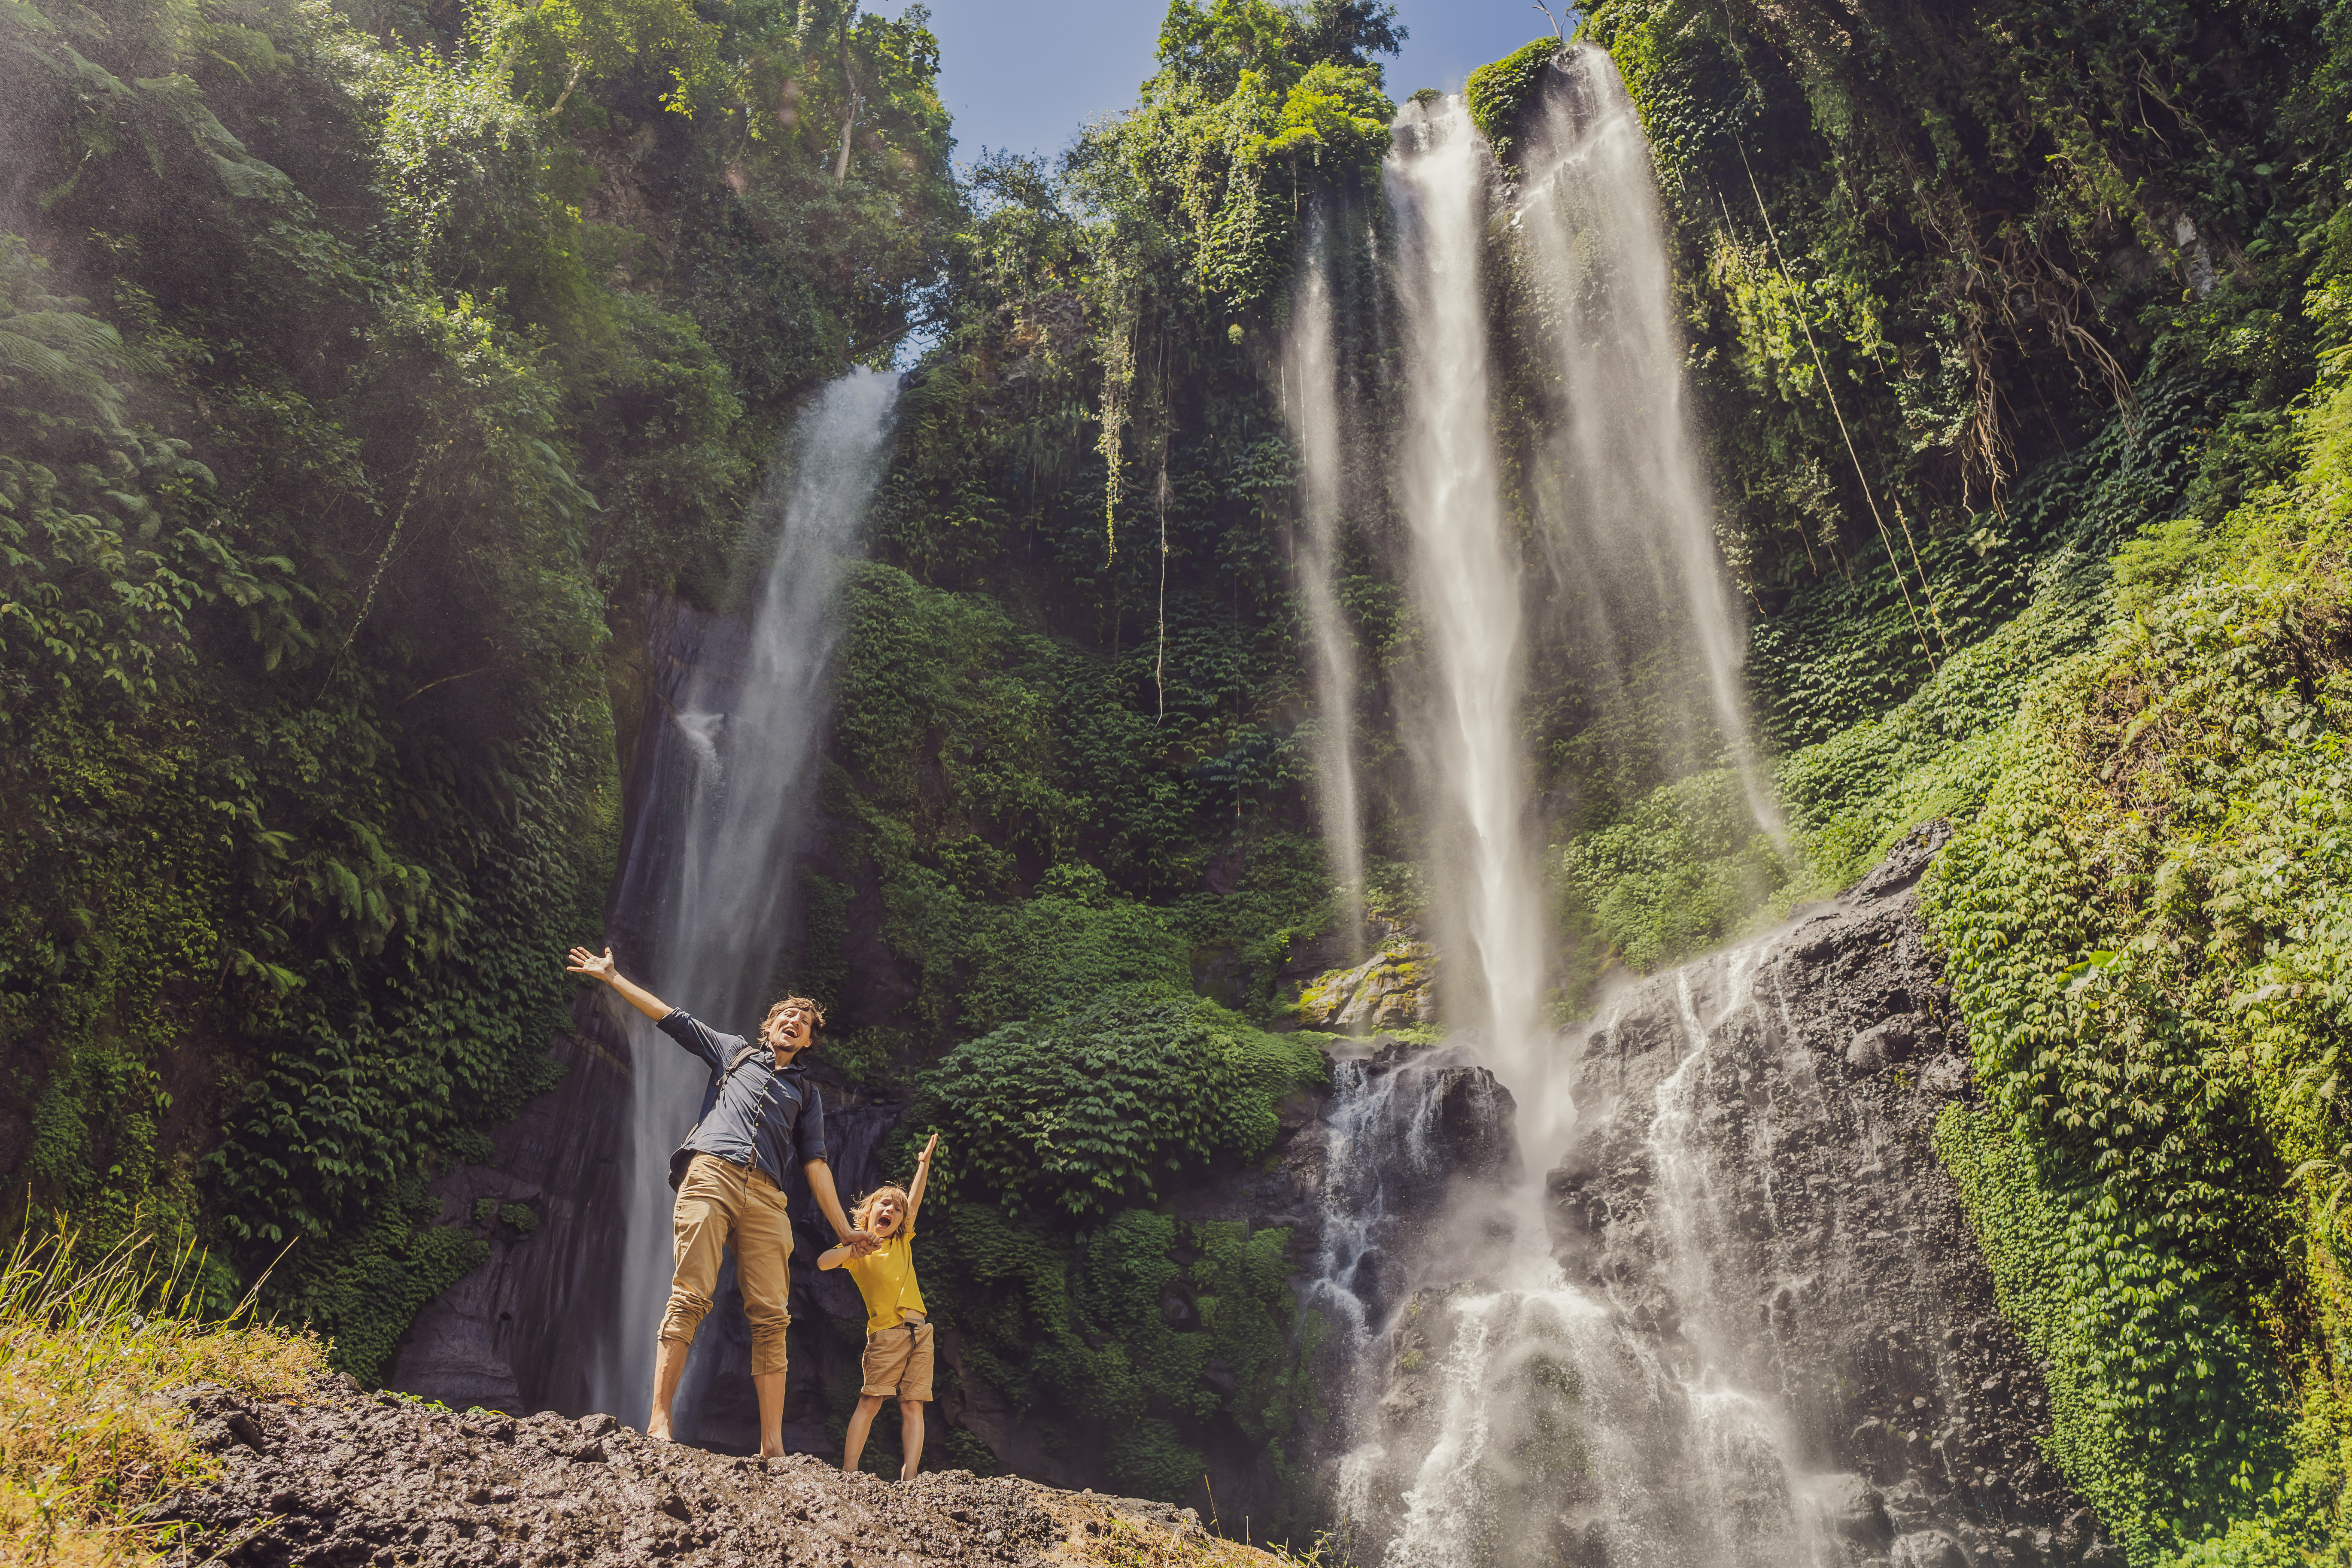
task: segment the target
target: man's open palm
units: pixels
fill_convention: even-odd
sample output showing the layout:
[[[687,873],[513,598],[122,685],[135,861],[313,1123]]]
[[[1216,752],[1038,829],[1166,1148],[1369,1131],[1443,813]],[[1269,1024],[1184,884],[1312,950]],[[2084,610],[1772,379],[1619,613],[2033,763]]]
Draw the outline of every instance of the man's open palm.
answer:
[[[575,946],[569,952],[567,968],[568,972],[590,975],[609,981],[615,970],[616,964],[610,947],[605,948],[601,957],[584,947]]]

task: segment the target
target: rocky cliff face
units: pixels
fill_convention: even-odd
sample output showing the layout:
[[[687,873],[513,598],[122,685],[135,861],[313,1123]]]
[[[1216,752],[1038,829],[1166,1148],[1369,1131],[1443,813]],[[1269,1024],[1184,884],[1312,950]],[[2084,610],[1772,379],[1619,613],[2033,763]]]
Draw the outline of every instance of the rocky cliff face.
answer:
[[[1938,1110],[1969,1092],[1969,1066],[1911,893],[1942,835],[1922,829],[1847,898],[1804,912],[1781,932],[1620,990],[1589,1023],[1561,1037],[1575,1120],[1567,1157],[1519,1198],[1541,1211],[1541,1233],[1498,1194],[1486,1211],[1454,1212],[1450,1228],[1484,1230],[1493,1253],[1541,1247],[1549,1270],[1424,1247],[1412,1293],[1369,1358],[1377,1397],[1334,1470],[1337,1502],[1360,1560],[1428,1561],[1431,1546],[1481,1563],[1983,1565],[2101,1560],[2109,1554],[2089,1515],[2037,1454],[2048,1416],[2040,1373],[1995,1310],[1989,1277],[1929,1135]]]
[[[248,1404],[209,1385],[184,1395],[199,1442],[220,1458],[217,1477],[164,1500],[160,1519],[185,1525],[168,1561],[179,1564],[408,1564],[609,1568],[654,1561],[730,1568],[751,1563],[845,1568],[881,1563],[952,1568],[1150,1562],[1169,1568],[1252,1568],[1272,1558],[1207,1534],[1190,1510],[952,1472],[923,1475],[908,1485],[844,1473],[806,1455],[767,1462],[653,1442],[600,1415],[571,1422],[549,1413],[520,1419],[478,1410],[460,1414],[391,1394],[366,1395],[340,1379],[300,1405]]]

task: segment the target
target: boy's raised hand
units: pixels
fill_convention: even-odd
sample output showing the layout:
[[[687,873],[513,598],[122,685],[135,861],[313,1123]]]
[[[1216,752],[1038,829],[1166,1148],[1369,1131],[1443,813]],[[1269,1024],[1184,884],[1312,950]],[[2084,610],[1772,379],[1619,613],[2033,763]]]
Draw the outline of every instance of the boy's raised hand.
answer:
[[[940,1138],[940,1133],[936,1131],[931,1133],[924,1150],[919,1157],[919,1165],[928,1166]]]

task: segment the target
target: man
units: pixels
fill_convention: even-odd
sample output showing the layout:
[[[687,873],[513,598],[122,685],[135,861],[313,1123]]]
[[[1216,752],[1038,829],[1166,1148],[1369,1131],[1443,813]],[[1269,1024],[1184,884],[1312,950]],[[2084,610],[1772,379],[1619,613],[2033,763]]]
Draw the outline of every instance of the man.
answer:
[[[823,1012],[808,998],[789,997],[773,1005],[759,1034],[763,1050],[710,1028],[619,974],[609,947],[601,957],[579,946],[570,952],[568,971],[604,982],[712,1070],[697,1121],[672,1157],[670,1182],[674,1191],[674,1279],[658,1336],[656,1386],[646,1433],[658,1440],[671,1440],[671,1405],[699,1322],[709,1311],[721,1258],[731,1237],[738,1263],[738,1279],[752,1334],[752,1373],[760,1413],[761,1457],[782,1456],[782,1415],[785,1391],[791,1228],[783,1186],[786,1172],[796,1159],[841,1243],[860,1258],[875,1249],[874,1237],[853,1228],[843,1213],[829,1167],[822,1100],[796,1058],[810,1048]]]

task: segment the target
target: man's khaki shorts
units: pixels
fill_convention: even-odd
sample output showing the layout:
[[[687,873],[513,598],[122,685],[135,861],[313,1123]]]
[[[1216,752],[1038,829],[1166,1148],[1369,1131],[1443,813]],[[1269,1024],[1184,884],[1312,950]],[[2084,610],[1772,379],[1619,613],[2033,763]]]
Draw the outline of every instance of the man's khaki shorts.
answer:
[[[932,1398],[933,1358],[933,1328],[922,1321],[869,1333],[862,1359],[863,1395],[928,1401]]]

